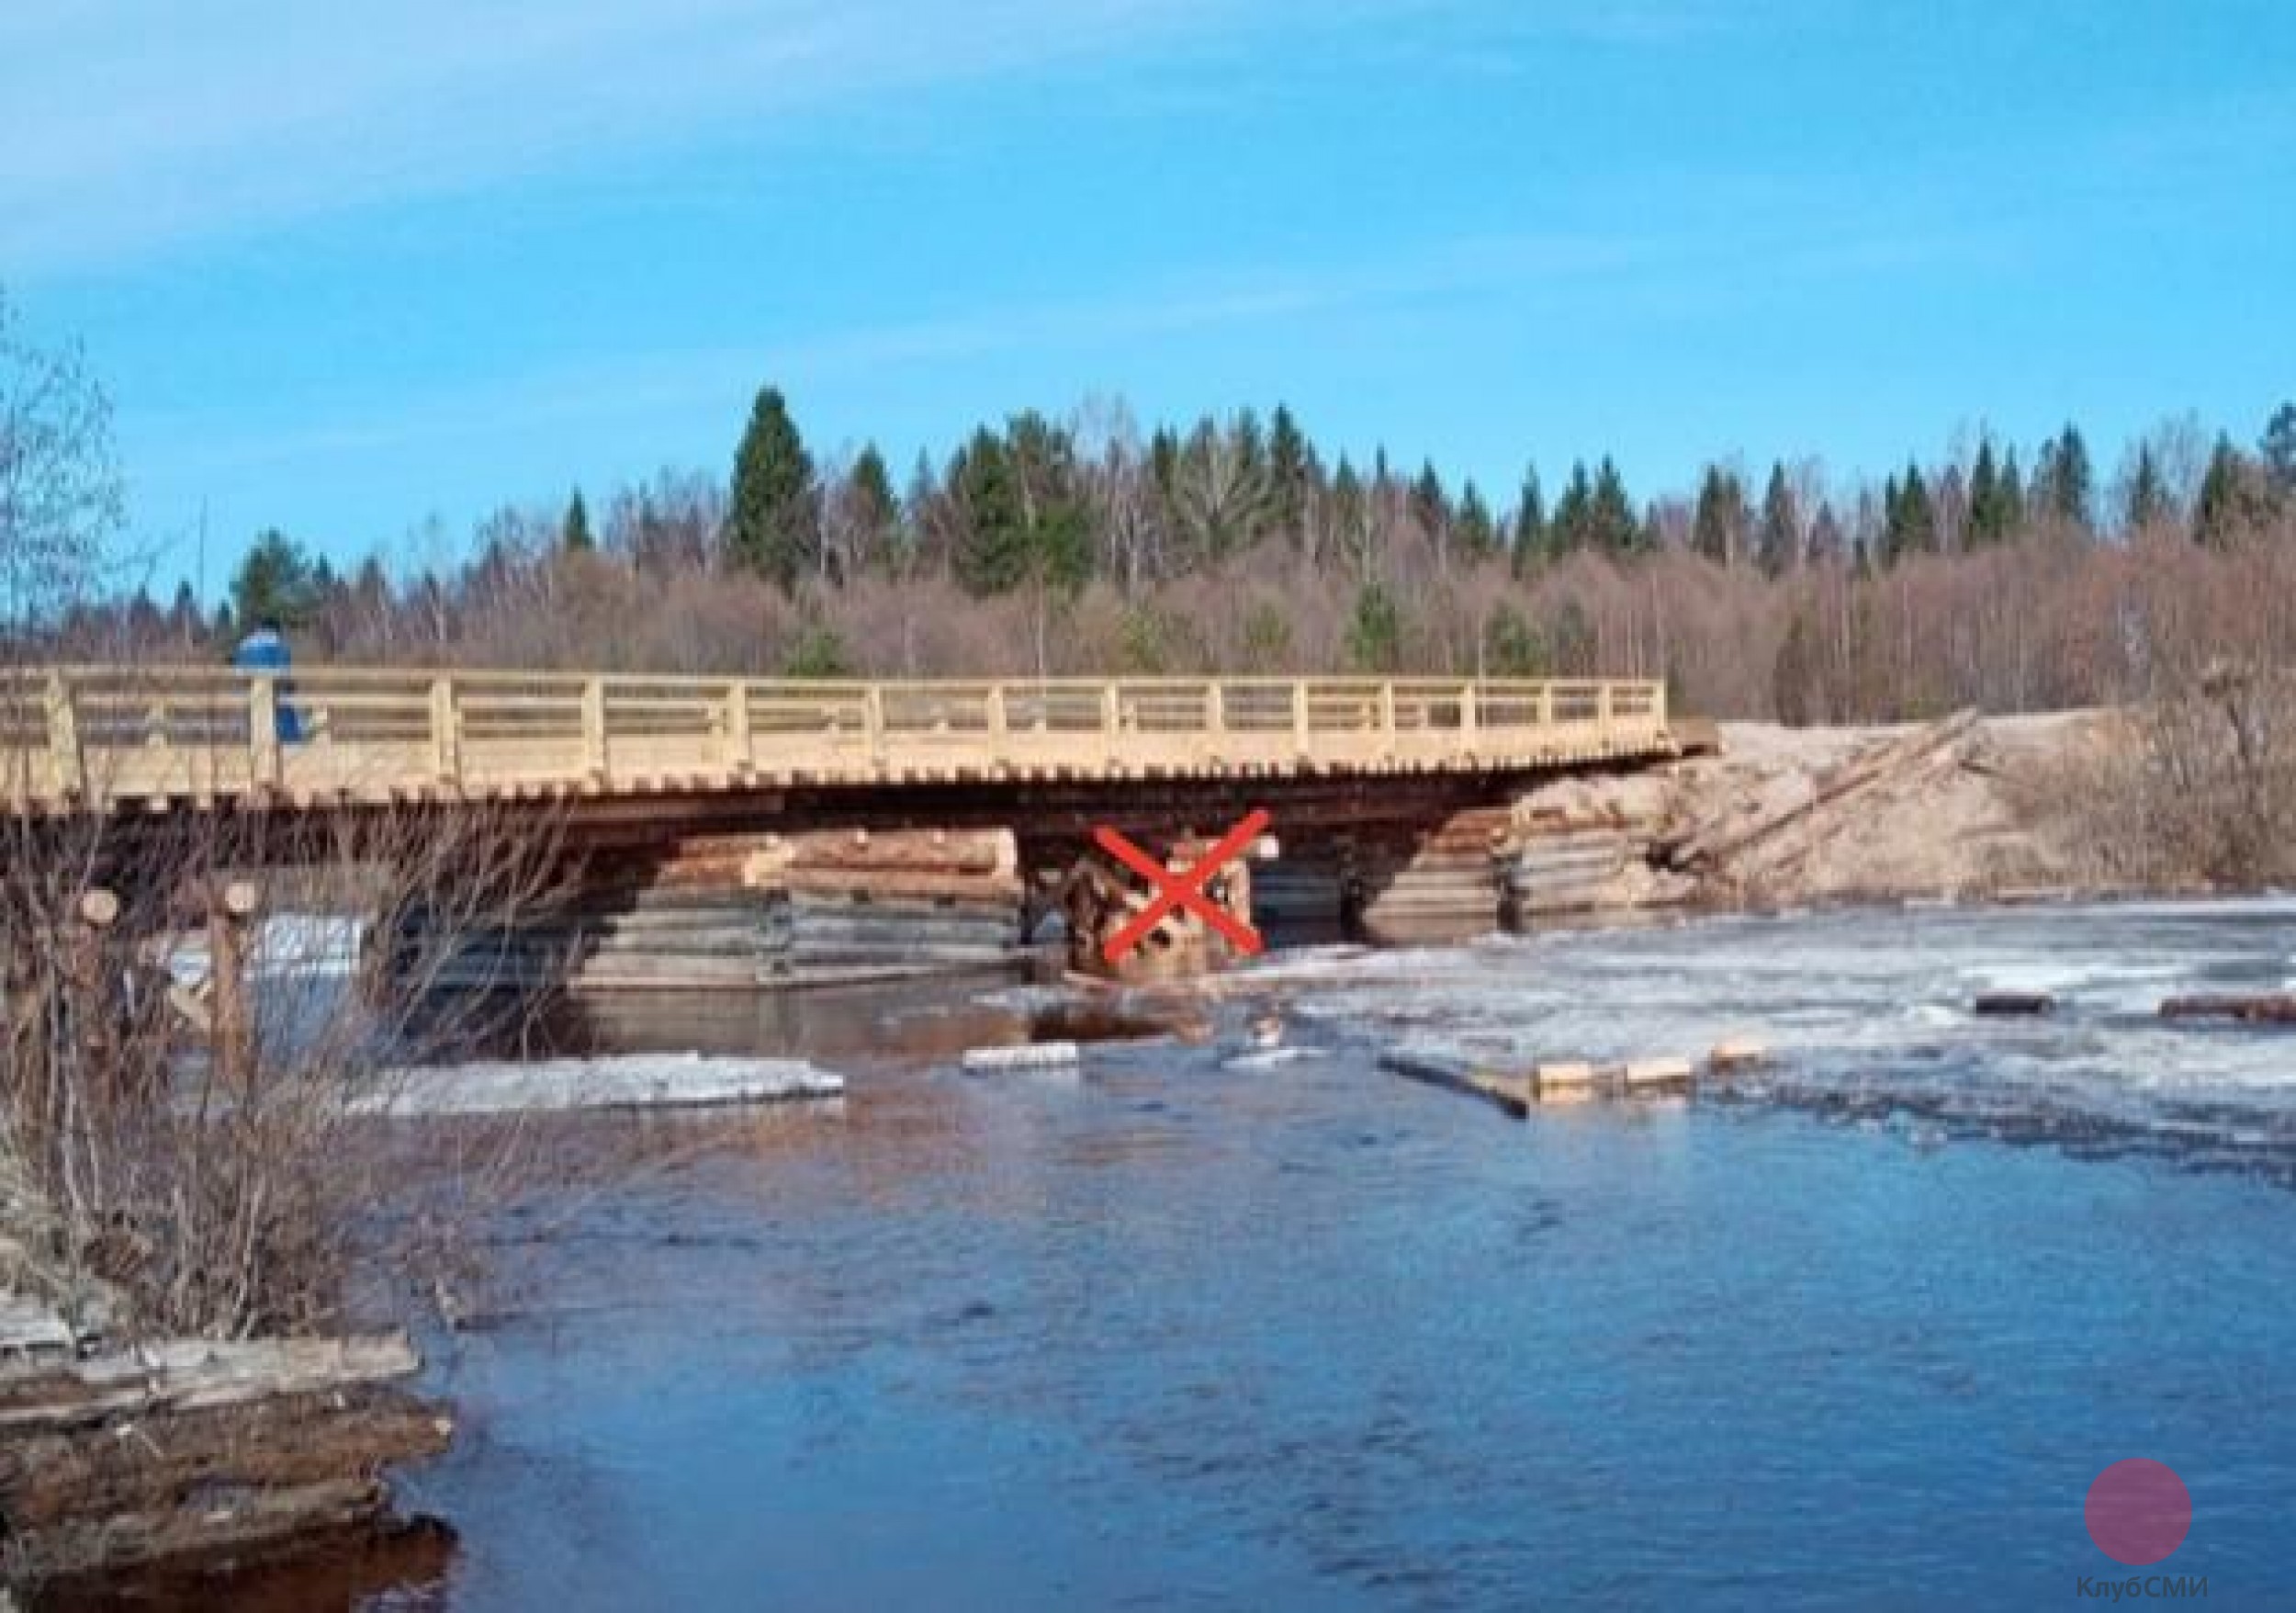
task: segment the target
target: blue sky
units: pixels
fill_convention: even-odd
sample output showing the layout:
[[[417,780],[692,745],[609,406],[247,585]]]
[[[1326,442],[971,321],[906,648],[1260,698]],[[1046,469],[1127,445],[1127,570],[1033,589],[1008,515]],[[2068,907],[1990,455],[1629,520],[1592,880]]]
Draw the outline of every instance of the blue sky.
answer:
[[[2296,382],[2296,8],[2284,1],[1390,0],[560,0],[548,7],[441,0],[345,9],[281,0],[10,0],[0,11],[0,279],[36,333],[81,335],[114,393],[137,533],[160,550],[159,582],[189,572],[204,502],[210,589],[254,528],[276,522],[340,558],[397,550],[433,515],[457,536],[484,511],[687,466],[723,467],[757,385],[782,384],[818,449],[878,438],[898,467],[1011,410],[1120,394],[1144,421],[1289,400],[1320,442],[1474,475],[1502,502],[1533,457],[1553,481],[1573,457],[1615,451],[1638,492],[1687,481],[1708,457],[1821,455],[1839,477],[1949,453],[1984,424],[2024,444],[2075,417],[2109,468],[2127,436],[2187,411],[2248,439]]]

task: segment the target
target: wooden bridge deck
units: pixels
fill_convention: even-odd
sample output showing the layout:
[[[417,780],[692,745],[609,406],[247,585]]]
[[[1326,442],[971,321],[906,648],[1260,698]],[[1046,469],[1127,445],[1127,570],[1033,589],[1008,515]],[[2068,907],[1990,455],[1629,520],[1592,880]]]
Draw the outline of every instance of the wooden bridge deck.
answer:
[[[208,808],[242,801],[293,807],[434,800],[503,800],[738,792],[792,786],[1503,772],[1676,754],[1662,685],[1645,682],[1267,679],[872,682],[314,668],[277,677],[209,667],[55,667],[0,673],[0,789],[11,811],[49,814]],[[279,739],[280,708],[290,710],[300,738]]]

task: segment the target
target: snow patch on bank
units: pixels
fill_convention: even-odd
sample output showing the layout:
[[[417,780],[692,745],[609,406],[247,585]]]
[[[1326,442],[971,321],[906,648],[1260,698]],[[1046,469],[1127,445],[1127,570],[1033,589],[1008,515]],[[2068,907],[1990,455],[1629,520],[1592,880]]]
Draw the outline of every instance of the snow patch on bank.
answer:
[[[847,1089],[844,1077],[800,1060],[672,1054],[526,1062],[486,1062],[388,1070],[377,1076],[372,1090],[353,1100],[353,1111],[388,1119],[608,1110],[708,1107],[838,1097]]]

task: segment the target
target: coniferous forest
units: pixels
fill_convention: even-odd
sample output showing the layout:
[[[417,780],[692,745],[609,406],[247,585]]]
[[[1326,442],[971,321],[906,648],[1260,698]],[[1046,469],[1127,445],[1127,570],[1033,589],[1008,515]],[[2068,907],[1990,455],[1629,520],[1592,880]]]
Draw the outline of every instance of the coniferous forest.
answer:
[[[1121,404],[1095,403],[1060,418],[1027,411],[898,472],[873,446],[825,449],[807,441],[788,399],[768,387],[736,433],[724,473],[665,471],[641,485],[579,490],[546,507],[504,507],[478,525],[454,569],[411,570],[378,557],[346,571],[323,560],[317,535],[263,532],[245,552],[222,610],[206,615],[189,594],[83,615],[79,627],[208,655],[246,617],[278,617],[308,657],[354,661],[884,676],[1360,672],[1663,677],[1686,709],[1800,722],[1900,719],[1970,705],[2003,712],[2133,699],[2215,656],[2286,653],[2277,603],[2296,593],[2296,403],[2279,407],[2251,443],[2175,421],[2125,447],[2107,469],[2076,425],[2032,446],[1980,435],[1945,462],[1910,460],[1874,481],[1831,477],[1818,461],[1712,464],[1691,489],[1634,489],[1610,457],[1525,468],[1518,486],[1491,490],[1423,466],[1325,451],[1287,407],[1143,429]]]

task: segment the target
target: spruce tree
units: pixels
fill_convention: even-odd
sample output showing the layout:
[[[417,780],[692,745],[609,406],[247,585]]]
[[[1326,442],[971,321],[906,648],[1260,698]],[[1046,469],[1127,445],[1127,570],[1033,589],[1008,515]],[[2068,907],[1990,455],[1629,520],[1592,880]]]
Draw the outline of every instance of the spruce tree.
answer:
[[[1990,438],[1981,441],[1970,475],[1968,493],[1968,547],[1987,547],[2000,543],[2008,536],[2002,522],[1999,474]]]
[[[2093,492],[2093,470],[2085,441],[2075,424],[2067,423],[2049,457],[2047,512],[2076,528],[2087,530],[2091,521]]]
[[[572,492],[562,523],[561,544],[567,552],[590,552],[595,547],[584,498],[578,486]]]
[[[306,547],[276,528],[266,528],[255,537],[230,584],[231,605],[236,620],[250,629],[269,621],[287,629],[306,626],[316,614],[320,602],[319,580],[313,559]]]
[[[1649,547],[1646,534],[1638,521],[1621,473],[1607,454],[1598,467],[1589,514],[1591,544],[1599,549],[1615,555],[1626,555]]]
[[[1548,653],[1536,628],[1512,603],[1502,603],[1487,620],[1481,636],[1480,672],[1484,676],[1502,678],[1533,678],[1547,675],[1550,670]]]
[[[1270,517],[1277,530],[1295,545],[1304,544],[1310,499],[1315,477],[1314,453],[1288,405],[1278,404],[1271,418],[1267,446]]]
[[[180,581],[168,614],[168,627],[170,634],[187,644],[204,631],[205,626],[196,595],[189,580]]]
[[[1909,461],[1902,481],[1893,477],[1885,484],[1883,498],[1883,513],[1879,561],[1884,567],[1894,566],[1915,553],[1933,552],[1938,547],[1939,529],[1934,503],[1919,464]]]
[[[1693,519],[1692,546],[1694,551],[1718,565],[1734,566],[1744,553],[1749,518],[1743,486],[1735,472],[1710,465],[1703,477]]]
[[[1454,521],[1454,530],[1460,551],[1472,561],[1485,559],[1496,553],[1500,547],[1497,526],[1490,508],[1471,477],[1463,485]]]
[[[1668,528],[1660,501],[1653,500],[1646,504],[1634,538],[1634,551],[1645,554],[1656,554],[1663,550],[1667,544]]]
[[[1551,530],[1551,550],[1557,554],[1568,554],[1595,547],[1593,484],[1584,461],[1574,461],[1565,490],[1557,502]]]
[[[1014,417],[1003,436],[981,427],[951,466],[950,489],[961,524],[954,567],[959,582],[974,594],[1004,593],[1030,582],[1041,589],[1068,591],[1081,584],[1091,568],[1087,516],[1068,479],[1073,472],[1066,435],[1033,412]]]
[[[1901,489],[1900,504],[1903,540],[1898,548],[1898,555],[1935,552],[1939,547],[1939,528],[1934,503],[1924,478],[1918,466],[1909,463],[1906,479]]]
[[[1400,610],[1391,595],[1379,582],[1372,581],[1359,589],[1347,633],[1349,653],[1356,670],[1368,673],[1386,674],[1397,671],[1401,659],[1402,626]]]
[[[2259,443],[2261,461],[2275,488],[2282,494],[2296,494],[2296,400],[2283,403],[2270,418]]]
[[[860,545],[855,559],[863,570],[891,570],[901,541],[899,503],[894,491],[886,461],[873,443],[865,445],[855,458],[847,477]]]
[[[1812,522],[1809,544],[1810,558],[1815,562],[1845,559],[1845,537],[1838,516],[1830,502],[1823,502]]]
[[[1412,518],[1435,552],[1439,562],[1447,561],[1452,538],[1454,514],[1447,492],[1432,461],[1426,461],[1412,485],[1408,500]]]
[[[2198,542],[2214,547],[2226,547],[2261,529],[2271,519],[2274,491],[2264,467],[2242,455],[2226,437],[2220,436],[2205,473],[2195,502],[2193,534]]]
[[[1774,462],[1764,492],[1761,525],[1757,546],[1759,565],[1765,575],[1774,579],[1793,569],[1799,558],[1799,511],[1782,463]]]
[[[1023,499],[1002,438],[984,426],[959,451],[949,467],[948,489],[960,522],[952,569],[961,585],[976,595],[1005,593],[1018,587],[1027,572],[1027,529]]]
[[[1997,488],[2000,529],[2005,539],[2015,539],[2022,536],[2027,523],[2027,495],[2024,482],[2021,477],[2014,446],[2005,450]]]
[[[1340,551],[1359,581],[1369,580],[1377,568],[1376,525],[1372,517],[1369,496],[1358,473],[1343,453],[1333,478],[1331,502],[1334,526]]]
[[[1513,523],[1512,546],[1512,567],[1516,577],[1524,576],[1551,554],[1551,539],[1539,478],[1535,466],[1526,468]]]
[[[2125,528],[2132,535],[2140,534],[2167,520],[2172,513],[2172,502],[2164,479],[2148,443],[2140,445],[2125,487],[2123,514]]]
[[[820,547],[813,498],[813,464],[780,391],[770,386],[760,390],[737,454],[726,540],[729,558],[789,591],[819,562]]]

